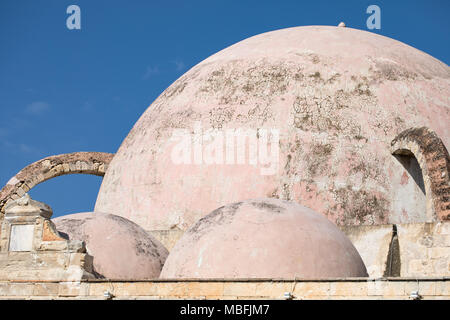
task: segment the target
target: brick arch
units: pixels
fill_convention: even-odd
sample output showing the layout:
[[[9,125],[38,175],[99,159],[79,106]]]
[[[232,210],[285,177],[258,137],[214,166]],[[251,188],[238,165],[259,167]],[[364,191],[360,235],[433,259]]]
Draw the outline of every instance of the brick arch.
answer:
[[[8,182],[0,191],[0,217],[4,214],[4,210],[7,203],[21,197],[35,186],[49,179],[60,176],[70,174],[88,174],[100,176],[104,176],[106,170],[114,155],[114,154],[98,152],[76,152],[74,153],[64,154],[52,156],[42,159],[27,166],[20,171],[13,177]]]
[[[449,178],[450,164],[450,159],[448,151],[442,141],[435,132],[425,126],[418,128],[410,128],[400,133],[391,143],[391,153],[394,155],[414,156],[417,160],[422,171],[423,178],[426,196],[426,210],[427,218],[431,220],[450,220],[450,182]]]

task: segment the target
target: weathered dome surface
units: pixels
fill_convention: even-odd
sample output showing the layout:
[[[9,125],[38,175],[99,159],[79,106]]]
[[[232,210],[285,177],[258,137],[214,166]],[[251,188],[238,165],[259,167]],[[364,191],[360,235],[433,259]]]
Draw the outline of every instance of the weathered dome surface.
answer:
[[[359,254],[348,238],[331,222],[324,216],[296,203],[275,199],[266,198],[250,200],[230,204],[215,210],[200,220],[187,231],[171,251],[161,273],[161,278],[302,278],[367,277],[366,268]]]
[[[110,214],[95,212],[73,214],[59,217],[52,220],[55,224],[58,231],[62,236],[66,236],[71,240],[80,240],[85,241],[86,245],[87,253],[94,257],[93,261],[95,272],[106,278],[113,279],[149,279],[158,277],[168,254],[167,249],[156,239],[139,226],[132,222],[122,217]]]
[[[196,65],[164,91],[144,113],[121,145],[105,175],[96,203],[96,210],[124,216],[148,230],[186,229],[206,213],[222,205],[250,198],[273,197],[295,201],[323,214],[338,224],[350,225],[419,222],[425,219],[425,197],[413,178],[390,153],[389,146],[392,139],[406,128],[426,126],[435,131],[447,146],[450,140],[449,125],[450,70],[448,66],[425,53],[395,40],[372,33],[349,28],[310,26],[285,29],[254,36],[225,49]],[[252,165],[248,160],[243,164],[174,163],[171,156],[177,143],[171,138],[178,127],[195,133],[196,123],[200,124],[203,131],[212,128],[220,130],[237,129],[277,129],[280,135],[278,164],[274,174],[261,174],[262,164]]]

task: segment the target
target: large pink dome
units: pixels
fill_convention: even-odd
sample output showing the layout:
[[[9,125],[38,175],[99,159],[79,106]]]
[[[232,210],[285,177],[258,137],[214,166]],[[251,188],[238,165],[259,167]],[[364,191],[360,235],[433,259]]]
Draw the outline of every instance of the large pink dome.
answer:
[[[161,273],[161,278],[302,278],[367,277],[366,269],[362,260],[357,251],[348,238],[332,223],[322,215],[295,203],[276,199],[254,199],[227,205],[216,210],[201,219],[186,232],[171,251]]]
[[[167,249],[156,239],[139,226],[132,222],[122,217],[114,215],[97,212],[89,212],[66,215],[52,219],[61,235],[70,239],[84,241],[86,244],[87,253],[93,257],[94,269],[98,276],[110,279],[123,279],[127,280],[136,279],[149,279],[158,278],[168,253]]]
[[[295,201],[311,208],[339,224],[374,224],[425,221],[425,199],[419,188],[389,151],[390,142],[405,129],[425,126],[435,131],[447,146],[450,140],[449,125],[450,72],[448,66],[423,52],[395,40],[372,33],[348,28],[309,26],[279,30],[251,37],[219,52],[195,66],[163,92],[145,112],[125,139],[106,172],[96,203],[96,210],[122,215],[149,230],[186,229],[208,212],[225,204],[256,197],[272,197]],[[260,144],[264,144],[261,131],[274,129],[279,131],[279,155],[268,175],[260,161],[254,166],[250,161],[212,164],[202,160],[191,164],[175,163],[172,158],[175,146],[174,132],[183,127],[195,139],[195,133],[213,128],[223,132],[234,129],[253,129]]]

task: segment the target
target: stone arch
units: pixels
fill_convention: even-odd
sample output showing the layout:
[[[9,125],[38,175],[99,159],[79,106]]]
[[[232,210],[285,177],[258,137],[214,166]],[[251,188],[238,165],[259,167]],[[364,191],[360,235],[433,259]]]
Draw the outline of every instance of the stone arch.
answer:
[[[52,156],[42,159],[27,166],[20,171],[13,177],[8,182],[0,191],[0,218],[4,213],[5,207],[9,202],[20,198],[35,186],[49,179],[68,174],[88,174],[100,176],[104,176],[108,166],[114,155],[110,153],[96,152],[77,152],[73,153]]]
[[[426,213],[429,220],[450,220],[450,182],[449,178],[450,164],[449,154],[444,144],[434,131],[426,127],[419,128],[410,128],[400,133],[396,138],[392,140],[390,150],[393,155],[413,156],[416,158],[422,172],[423,181],[426,198]]]

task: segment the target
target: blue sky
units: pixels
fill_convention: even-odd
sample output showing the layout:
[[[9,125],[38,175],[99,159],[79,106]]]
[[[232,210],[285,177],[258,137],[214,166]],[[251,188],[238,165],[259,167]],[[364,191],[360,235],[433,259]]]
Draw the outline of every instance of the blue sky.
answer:
[[[156,97],[187,70],[212,54],[247,37],[272,30],[303,25],[336,25],[342,20],[350,27],[366,30],[366,8],[373,3],[381,7],[381,30],[372,31],[401,41],[422,50],[448,64],[450,60],[449,19],[450,1],[298,1],[231,0],[223,1],[170,1],[28,0],[0,0],[0,181],[1,187],[24,166],[50,155],[80,151],[115,152],[135,122]],[[92,210],[101,181],[100,177],[84,175],[70,175],[50,180],[35,187],[30,193],[34,199],[45,202],[54,208],[54,216]],[[68,30],[66,26],[66,7],[76,3],[81,9],[81,30]]]

